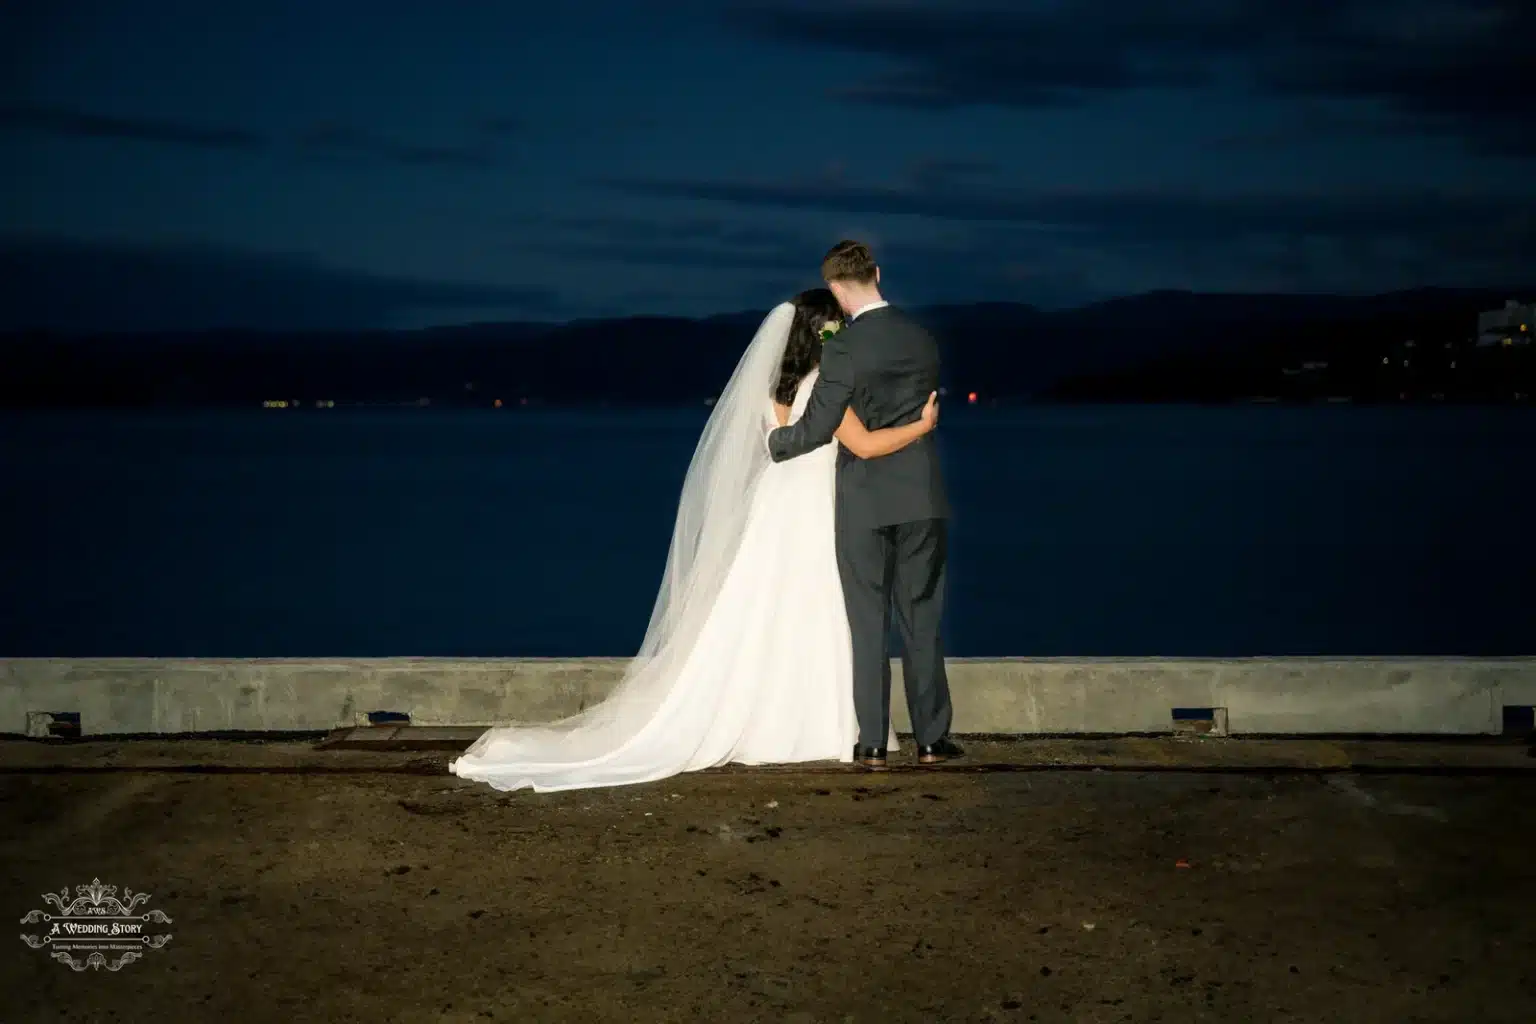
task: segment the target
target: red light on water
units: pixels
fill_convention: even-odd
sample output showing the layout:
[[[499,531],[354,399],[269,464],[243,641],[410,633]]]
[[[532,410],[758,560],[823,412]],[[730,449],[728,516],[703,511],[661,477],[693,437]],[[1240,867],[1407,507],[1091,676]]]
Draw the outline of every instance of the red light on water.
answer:
[[[978,393],[973,391],[968,394],[968,402],[973,405],[977,403],[978,399]]]

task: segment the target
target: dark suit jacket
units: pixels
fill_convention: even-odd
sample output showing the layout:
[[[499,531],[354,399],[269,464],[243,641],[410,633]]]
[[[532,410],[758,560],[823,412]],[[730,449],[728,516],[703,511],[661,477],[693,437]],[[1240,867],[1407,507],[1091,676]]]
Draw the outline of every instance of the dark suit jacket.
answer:
[[[772,431],[767,442],[775,462],[799,456],[830,442],[850,405],[870,431],[917,421],[930,393],[939,388],[939,351],[933,336],[900,311],[888,306],[864,313],[824,344],[819,376],[802,417],[795,423]],[[863,461],[846,450],[839,451],[837,471],[838,527],[871,528],[950,516],[934,434],[929,435],[888,456]]]

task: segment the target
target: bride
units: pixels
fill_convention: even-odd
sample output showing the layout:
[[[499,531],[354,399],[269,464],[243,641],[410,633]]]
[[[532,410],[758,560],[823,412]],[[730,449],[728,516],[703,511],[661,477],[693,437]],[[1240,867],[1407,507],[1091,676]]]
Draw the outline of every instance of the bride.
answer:
[[[705,426],[685,479],[666,568],[644,643],[616,689],[604,702],[560,722],[492,727],[449,767],[454,774],[508,791],[527,787],[543,792],[641,783],[728,763],[755,765],[851,758],[858,731],[853,706],[850,639],[834,546],[834,470],[838,444],[862,459],[879,457],[902,449],[936,427],[936,395],[914,424],[870,432],[850,408],[830,445],[806,456],[774,464],[766,447],[766,433],[801,416],[817,374],[821,344],[841,325],[841,311],[830,290],[813,288],[770,311],[738,365]]]

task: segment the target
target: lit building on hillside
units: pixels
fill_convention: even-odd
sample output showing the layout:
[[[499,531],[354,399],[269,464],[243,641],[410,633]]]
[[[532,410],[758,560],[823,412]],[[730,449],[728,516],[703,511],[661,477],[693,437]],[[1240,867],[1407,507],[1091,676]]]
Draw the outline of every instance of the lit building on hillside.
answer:
[[[1536,319],[1536,304],[1508,300],[1502,309],[1479,313],[1477,345],[1482,346],[1504,346],[1527,345],[1531,343],[1533,331],[1533,323]]]

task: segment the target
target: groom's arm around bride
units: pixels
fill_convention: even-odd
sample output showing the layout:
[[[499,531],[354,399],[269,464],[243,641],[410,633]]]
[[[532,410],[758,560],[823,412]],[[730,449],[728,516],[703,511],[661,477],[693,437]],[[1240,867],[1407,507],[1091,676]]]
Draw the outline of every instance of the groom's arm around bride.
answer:
[[[856,315],[852,326],[833,334],[823,345],[817,379],[800,420],[770,431],[767,444],[772,458],[777,463],[809,453],[837,439],[848,453],[861,459],[880,458],[899,453],[924,438],[937,422],[937,358],[902,383],[933,384],[928,392],[899,388],[892,392],[858,386],[866,376],[888,377],[891,369],[878,361],[890,332],[916,331],[936,354],[932,341],[922,329],[881,302],[880,309],[889,314],[884,323],[871,323],[866,330],[864,316]],[[884,435],[877,444],[868,443],[877,431]]]
[[[824,342],[817,379],[799,421],[770,431],[766,445],[775,463],[796,458],[832,442],[849,412],[869,432],[905,427],[923,420],[925,406],[939,388],[939,349],[931,334],[906,314],[885,302],[879,291],[880,272],[866,246],[852,241],[838,244],[823,263],[823,277],[851,322]],[[839,454],[839,499],[849,519],[873,527],[949,516],[935,441],[922,430],[915,440],[871,461],[855,457],[863,453],[845,447]]]

